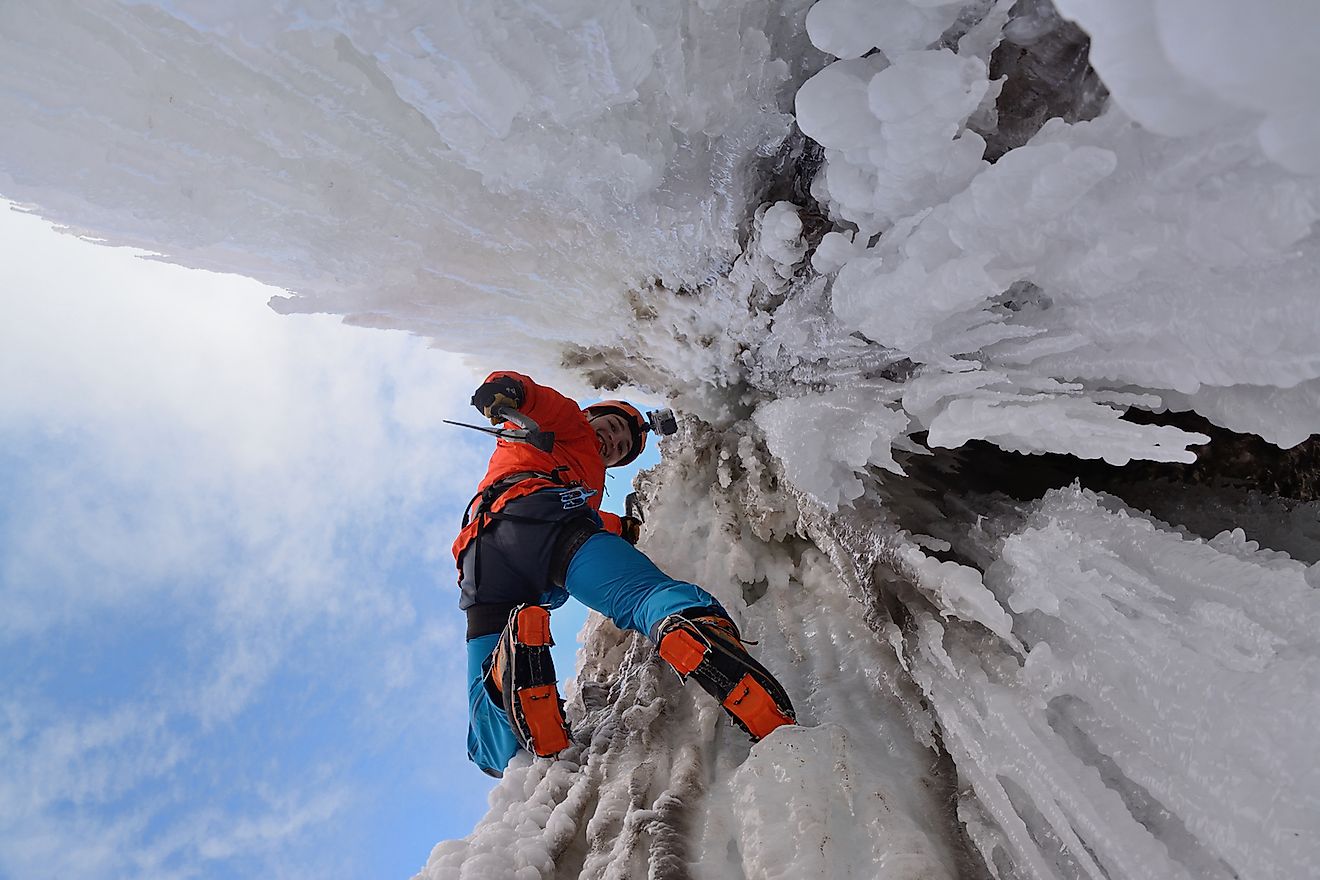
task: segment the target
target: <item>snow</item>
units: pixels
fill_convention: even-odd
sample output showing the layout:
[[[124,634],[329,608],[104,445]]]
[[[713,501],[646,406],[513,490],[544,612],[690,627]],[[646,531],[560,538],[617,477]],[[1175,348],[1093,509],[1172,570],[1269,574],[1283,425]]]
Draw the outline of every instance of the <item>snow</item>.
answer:
[[[808,11],[806,26],[812,42],[817,47],[841,59],[857,58],[876,48],[888,57],[908,49],[922,48],[934,42],[956,20],[960,5],[956,2],[913,3],[906,0],[885,0],[881,2],[867,2],[863,0],[821,0]]]
[[[1320,716],[1320,517],[1311,503],[1225,488],[1141,485],[1118,495],[1065,484],[1024,500],[982,487],[978,461],[1031,473],[1043,453],[1107,462],[1192,462],[1209,437],[1157,417],[1181,410],[1287,448],[1320,433],[1320,108],[1314,3],[1149,2],[770,2],[421,4],[400,1],[384,7],[161,3],[7,6],[0,14],[0,112],[14,123],[0,150],[0,192],[77,231],[192,265],[242,272],[291,290],[277,310],[335,312],[360,325],[406,329],[476,358],[499,357],[565,388],[661,394],[686,416],[658,468],[643,477],[647,550],[665,570],[715,592],[795,699],[803,725],[751,747],[704,696],[681,688],[642,638],[590,621],[568,710],[576,745],[557,762],[517,757],[470,837],[438,844],[420,877],[705,877],[1286,878],[1320,874],[1320,779],[1311,744]],[[1101,91],[1066,53],[1072,21],[1086,33]]]
[[[1319,81],[1320,48],[1312,36],[1320,30],[1320,8],[1303,0],[1276,0],[1254,5],[1247,16],[1232,0],[1208,2],[1133,0],[1117,3],[1088,0],[1062,0],[1057,5],[1063,15],[1076,21],[1095,38],[1092,62],[1126,112],[1145,127],[1165,135],[1196,134],[1233,120],[1250,120],[1264,154],[1295,173],[1320,174],[1320,129],[1313,111],[1314,90]]]
[[[778,264],[777,273],[786,278],[792,278],[793,269],[806,253],[808,247],[802,236],[802,222],[793,203],[782,201],[763,206],[758,212],[759,223],[756,227],[762,247],[768,257]]]
[[[935,199],[961,191],[985,165],[982,159],[986,143],[977,133],[961,131],[964,122],[992,92],[984,62],[977,58],[964,58],[948,50],[897,53],[889,65],[870,57],[833,63],[802,86],[797,98],[798,122],[804,132],[830,150],[825,174],[813,183],[813,195],[841,218],[853,223],[868,237]]]

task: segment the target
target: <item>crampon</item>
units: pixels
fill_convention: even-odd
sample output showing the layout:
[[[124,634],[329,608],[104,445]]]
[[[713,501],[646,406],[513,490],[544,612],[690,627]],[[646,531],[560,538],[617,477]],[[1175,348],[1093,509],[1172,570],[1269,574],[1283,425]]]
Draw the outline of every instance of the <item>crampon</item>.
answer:
[[[673,615],[662,621],[658,630],[659,653],[677,672],[684,681],[691,678],[716,699],[736,724],[749,734],[755,743],[780,726],[796,723],[795,712],[785,691],[771,674],[748,654],[733,623],[722,616],[691,611]]]
[[[552,643],[548,610],[538,605],[521,605],[514,609],[495,649],[489,676],[500,695],[516,739],[523,748],[539,756],[553,756],[570,745],[550,649]]]

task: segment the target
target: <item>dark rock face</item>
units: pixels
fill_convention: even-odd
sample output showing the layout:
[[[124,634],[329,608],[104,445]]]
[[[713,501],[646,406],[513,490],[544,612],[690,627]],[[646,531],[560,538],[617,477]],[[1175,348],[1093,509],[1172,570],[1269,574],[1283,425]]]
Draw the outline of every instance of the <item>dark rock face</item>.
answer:
[[[991,79],[1006,78],[996,104],[998,126],[994,129],[980,132],[987,140],[986,159],[993,162],[1010,150],[1025,144],[1048,119],[1058,117],[1072,123],[1093,118],[1103,110],[1108,98],[1108,91],[1089,62],[1090,37],[1073,23],[1062,18],[1048,0],[1020,0],[1014,6],[1002,40],[991,57],[990,72]]]

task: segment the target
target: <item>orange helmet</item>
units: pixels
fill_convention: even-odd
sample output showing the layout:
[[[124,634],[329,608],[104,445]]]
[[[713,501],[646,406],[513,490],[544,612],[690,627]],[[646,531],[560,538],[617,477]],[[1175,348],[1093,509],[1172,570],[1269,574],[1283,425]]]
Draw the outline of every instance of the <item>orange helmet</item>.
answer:
[[[649,424],[641,412],[629,402],[618,400],[605,400],[589,406],[584,410],[589,417],[613,414],[623,417],[629,427],[632,437],[632,446],[630,452],[613,466],[620,467],[628,464],[635,460],[645,448],[646,433],[649,428]]]

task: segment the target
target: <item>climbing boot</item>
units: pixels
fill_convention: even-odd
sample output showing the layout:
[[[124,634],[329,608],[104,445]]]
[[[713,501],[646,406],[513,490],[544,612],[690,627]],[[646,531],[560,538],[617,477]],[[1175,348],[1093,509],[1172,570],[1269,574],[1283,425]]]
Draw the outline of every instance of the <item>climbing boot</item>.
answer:
[[[552,643],[548,610],[538,605],[520,605],[514,609],[494,651],[487,684],[499,695],[515,736],[523,748],[539,756],[553,756],[570,745],[550,649]]]
[[[796,724],[795,713],[787,694],[771,674],[748,654],[732,621],[707,609],[695,609],[666,617],[657,629],[660,656],[673,667],[684,681],[691,677],[718,701],[732,719],[757,742],[781,725]]]

